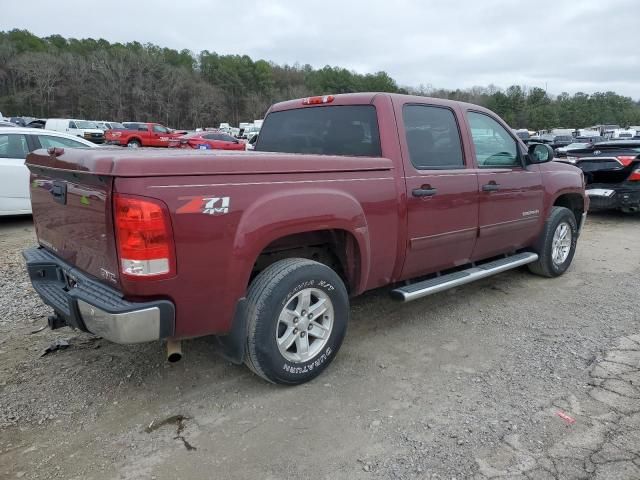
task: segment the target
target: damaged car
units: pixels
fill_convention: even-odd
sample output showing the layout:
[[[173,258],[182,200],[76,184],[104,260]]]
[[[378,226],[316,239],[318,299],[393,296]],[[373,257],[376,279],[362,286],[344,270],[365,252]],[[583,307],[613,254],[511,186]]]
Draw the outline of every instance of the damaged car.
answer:
[[[590,199],[590,210],[605,210],[610,209],[619,210],[626,213],[635,213],[640,212],[640,140],[618,140],[598,143],[579,150],[571,150],[565,158],[557,158],[556,161],[573,164],[583,170],[586,186],[586,192]]]

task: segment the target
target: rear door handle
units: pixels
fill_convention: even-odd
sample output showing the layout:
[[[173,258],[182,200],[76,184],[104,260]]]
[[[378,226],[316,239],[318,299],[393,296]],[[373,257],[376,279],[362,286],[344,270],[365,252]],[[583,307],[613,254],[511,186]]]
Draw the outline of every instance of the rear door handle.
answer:
[[[422,186],[428,188],[418,188],[413,190],[412,192],[413,196],[418,197],[432,196],[436,194],[438,189],[434,188],[430,188],[430,186]]]
[[[482,186],[482,190],[486,192],[491,192],[498,191],[500,187],[500,185],[494,182],[491,182]]]

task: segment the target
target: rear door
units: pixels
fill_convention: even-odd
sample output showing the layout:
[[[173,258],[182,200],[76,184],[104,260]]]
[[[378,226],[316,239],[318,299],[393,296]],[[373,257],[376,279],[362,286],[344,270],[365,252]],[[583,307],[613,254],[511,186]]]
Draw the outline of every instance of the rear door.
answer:
[[[25,159],[29,151],[27,140],[25,134],[0,133],[0,215],[5,214],[10,214],[29,213],[31,209],[29,198],[29,173],[25,163]]]
[[[473,254],[473,260],[486,258],[528,246],[540,230],[542,220],[544,193],[539,165],[526,165],[520,145],[507,128],[490,115],[484,112],[469,110],[467,116],[478,169],[479,192],[479,227],[478,238]]]
[[[472,162],[465,156],[456,115],[453,110],[445,106],[415,103],[401,105],[401,111],[395,113],[398,120],[402,152],[404,160],[408,217],[408,239],[407,252],[401,278],[409,278],[463,264],[469,263],[476,240],[478,224],[478,180]]]

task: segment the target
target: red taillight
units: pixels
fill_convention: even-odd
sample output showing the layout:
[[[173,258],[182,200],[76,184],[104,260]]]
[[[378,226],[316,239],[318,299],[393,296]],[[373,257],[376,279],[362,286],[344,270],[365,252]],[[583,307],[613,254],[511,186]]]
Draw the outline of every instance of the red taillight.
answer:
[[[175,272],[175,264],[172,234],[168,212],[163,204],[154,200],[143,198],[116,194],[114,198],[114,215],[117,246],[120,259],[121,272],[126,276],[137,277],[166,276]]]
[[[640,181],[640,168],[632,172],[628,179],[630,181]]]
[[[635,156],[616,156],[617,160],[624,166],[626,167],[630,165],[637,157]]]
[[[324,104],[333,102],[335,98],[333,95],[325,95],[327,96],[322,96],[308,97],[303,99],[302,102],[303,105],[309,105]]]

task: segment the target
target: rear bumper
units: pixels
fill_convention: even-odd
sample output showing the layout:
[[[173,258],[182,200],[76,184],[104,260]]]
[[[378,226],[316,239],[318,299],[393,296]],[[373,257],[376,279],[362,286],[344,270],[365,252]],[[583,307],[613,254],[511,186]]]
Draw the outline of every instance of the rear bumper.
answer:
[[[587,186],[586,192],[589,197],[590,203],[590,211],[598,210],[615,209],[629,211],[640,211],[640,186],[619,185],[597,184],[592,184]]]
[[[91,278],[42,248],[31,248],[23,252],[32,285],[45,304],[51,306],[59,317],[69,326],[98,335],[113,342],[125,344],[146,342],[173,336],[175,329],[175,308],[172,302],[165,300],[159,300],[147,302],[131,302],[124,299],[121,293]]]

